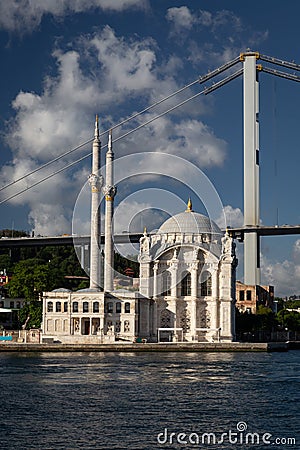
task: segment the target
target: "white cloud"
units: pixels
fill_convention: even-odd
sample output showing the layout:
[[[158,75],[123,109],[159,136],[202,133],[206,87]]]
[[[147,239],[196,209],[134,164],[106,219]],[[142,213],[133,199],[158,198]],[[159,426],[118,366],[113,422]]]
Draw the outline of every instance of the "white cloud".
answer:
[[[275,286],[275,295],[281,297],[289,296],[294,294],[299,295],[300,293],[300,238],[294,244],[292,251],[292,256],[291,260],[277,261],[275,262],[264,256],[261,257],[262,284],[269,284]]]
[[[175,7],[169,8],[167,12],[166,17],[168,21],[172,22],[174,29],[178,32],[179,32],[183,29],[187,29],[188,30],[192,28],[192,27],[197,21],[196,17],[194,16],[188,7],[184,6],[180,7]]]
[[[13,161],[0,169],[2,185],[16,179],[69,149],[91,138],[93,132],[91,120],[96,112],[100,112],[101,126],[110,126],[113,121],[112,114],[120,121],[119,105],[126,111],[128,100],[143,99],[144,104],[172,92],[178,88],[174,74],[167,68],[166,59],[159,65],[157,61],[157,45],[150,39],[132,39],[128,41],[119,36],[108,26],[92,36],[82,36],[73,49],[65,52],[58,48],[52,53],[57,65],[57,75],[45,78],[42,93],[20,92],[12,103],[16,116],[10,121],[6,137],[13,154]],[[182,108],[176,111],[176,117],[164,116],[139,132],[116,144],[117,156],[143,151],[165,152],[181,156],[196,163],[201,168],[222,165],[226,154],[226,142],[214,135],[213,131],[198,119],[185,118],[187,111],[190,117],[205,111],[205,103],[198,100],[194,107],[190,103],[187,109]],[[53,208],[52,217],[60,217],[63,212],[57,209],[57,204],[66,204],[65,218],[70,218],[69,210],[83,182],[82,169],[78,169],[75,173],[64,172],[13,200],[14,205],[26,203],[31,207],[30,220],[34,222],[35,233],[52,234],[50,204]],[[3,198],[17,191],[20,187],[24,188],[67,163],[88,152],[90,147],[86,147],[58,163],[1,193]],[[136,126],[153,117],[156,113],[149,113],[135,120]],[[62,234],[66,232],[64,220],[58,220],[55,228],[59,233],[59,222]],[[174,65],[179,63],[172,56],[169,64]],[[44,206],[43,213],[39,219],[40,204]],[[173,100],[167,105],[172,106],[179,99]],[[174,171],[174,177],[179,173],[180,167]],[[49,219],[41,219],[48,214]],[[129,130],[124,126],[123,131]],[[119,135],[117,130],[114,137]]]
[[[56,18],[60,18],[73,13],[78,13],[90,11],[96,9],[119,12],[129,8],[141,8],[146,9],[148,5],[148,0],[41,0],[14,0],[4,1],[0,1],[0,28],[10,31],[16,31],[22,34],[25,32],[30,32],[39,26],[42,20],[43,16],[49,14]]]
[[[174,26],[173,32],[182,32],[182,30],[190,30],[193,26],[210,28],[214,34],[216,32],[222,27],[229,26],[232,31],[240,31],[242,27],[241,19],[232,12],[227,10],[223,10],[212,13],[210,11],[204,10],[191,11],[187,6],[182,6],[180,7],[173,7],[168,9],[166,16],[166,19]]]
[[[239,16],[228,10],[221,10],[213,12],[201,9],[191,9],[186,6],[169,8],[166,17],[170,24],[171,28],[170,37],[173,38],[176,34],[176,45],[185,45],[188,61],[193,63],[196,67],[204,61],[208,64],[214,66],[219,66],[229,61],[234,58],[241,52],[245,51],[250,46],[258,46],[268,38],[268,30],[254,30],[244,23]]]
[[[243,226],[243,213],[240,208],[235,208],[230,205],[226,205],[224,208],[224,214],[221,215],[216,221],[217,225],[222,229],[225,229],[226,225],[232,228],[238,228]],[[226,222],[225,224],[225,219],[226,217]],[[225,214],[225,218],[224,217]]]

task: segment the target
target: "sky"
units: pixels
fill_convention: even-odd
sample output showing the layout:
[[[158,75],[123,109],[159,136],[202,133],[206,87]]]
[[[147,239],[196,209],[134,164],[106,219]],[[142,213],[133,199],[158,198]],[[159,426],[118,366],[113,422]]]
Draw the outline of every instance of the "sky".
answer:
[[[231,60],[248,49],[287,61],[300,62],[299,2],[271,0],[246,2],[212,0],[208,1],[128,0],[0,0],[0,50],[1,54],[0,125],[0,189],[51,160],[92,139],[95,115],[99,115],[100,131],[104,132],[141,110],[196,80],[201,76]],[[126,137],[118,140],[121,136],[201,91],[204,86],[197,83],[167,101],[113,130],[114,150],[118,166],[115,228],[117,232],[157,228],[168,216],[183,211],[188,197],[192,197],[194,210],[207,214],[220,225],[224,225],[220,205],[224,208],[227,226],[241,226],[243,222],[243,82],[241,77],[205,96],[201,95]],[[299,118],[300,84],[260,72],[260,179],[261,223],[265,225],[299,224]],[[91,162],[89,157],[30,189],[32,184],[90,153],[91,144],[87,144],[34,174],[0,191],[0,202],[21,191],[26,192],[0,204],[0,227],[28,230],[44,236],[88,231],[89,221],[87,183]],[[275,285],[276,294],[282,296],[300,294],[300,238],[295,236],[262,238],[262,283]],[[242,280],[242,244],[238,248],[239,265],[238,278]],[[101,138],[103,148],[103,165],[107,136],[106,132]],[[228,74],[243,66],[240,62]]]

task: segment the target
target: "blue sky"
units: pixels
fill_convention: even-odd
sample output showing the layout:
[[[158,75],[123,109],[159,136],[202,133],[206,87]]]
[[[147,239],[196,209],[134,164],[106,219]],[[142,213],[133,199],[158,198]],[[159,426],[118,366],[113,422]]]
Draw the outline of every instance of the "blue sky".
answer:
[[[254,2],[221,1],[115,0],[10,1],[0,0],[1,99],[0,104],[1,147],[0,158],[0,187],[92,137],[95,113],[99,113],[102,131],[235,57],[248,48],[270,56],[300,63],[298,18],[300,11],[300,4],[294,0]],[[228,225],[242,224],[243,198],[243,128],[242,81],[241,77],[205,97],[199,97],[114,145],[116,158],[130,154],[155,152],[156,170],[161,170],[161,152],[178,156],[196,165],[212,182],[225,208]],[[300,223],[298,166],[299,158],[299,139],[298,135],[300,88],[298,83],[260,74],[261,221],[267,225]],[[33,229],[39,234],[61,234],[70,232],[74,205],[90,171],[90,160],[86,159],[83,163],[0,206],[1,228]],[[138,223],[136,214],[145,209],[144,220],[154,227],[164,215],[148,209],[157,206],[157,188],[171,192],[166,213],[173,214],[182,211],[182,202],[190,194],[189,175],[180,164],[174,163],[173,179],[146,176],[148,164],[140,162],[140,177],[125,179],[133,159],[125,160],[119,194],[120,206],[117,229],[127,229],[130,222]],[[278,295],[300,294],[300,241],[295,237],[263,238],[263,282],[275,284]],[[41,177],[88,153],[87,146],[40,173],[0,192],[1,200],[36,181]],[[161,106],[114,132],[114,138],[154,116],[165,108]],[[200,91],[201,87],[196,85],[166,104],[166,108]],[[194,197],[194,209],[204,212],[199,191]],[[186,176],[181,184],[177,180],[183,171]],[[144,195],[130,195],[144,188]],[[89,221],[81,224],[86,231]],[[243,251],[239,246],[240,260]]]

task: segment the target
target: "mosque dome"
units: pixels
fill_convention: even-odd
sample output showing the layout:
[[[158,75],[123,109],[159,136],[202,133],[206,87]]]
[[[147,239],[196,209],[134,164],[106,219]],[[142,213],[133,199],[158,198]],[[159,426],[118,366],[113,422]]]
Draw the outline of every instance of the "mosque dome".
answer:
[[[175,215],[171,217],[164,222],[159,229],[159,233],[181,233],[204,234],[214,234],[223,235],[223,234],[219,227],[211,220],[207,216],[197,213],[192,210],[192,205],[190,199],[186,211]]]

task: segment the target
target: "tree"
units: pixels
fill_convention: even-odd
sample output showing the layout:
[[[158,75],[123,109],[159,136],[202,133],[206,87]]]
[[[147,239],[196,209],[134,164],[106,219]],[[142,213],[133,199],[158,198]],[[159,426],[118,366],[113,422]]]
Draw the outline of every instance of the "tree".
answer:
[[[300,313],[299,313],[295,311],[289,311],[285,309],[282,309],[277,315],[277,319],[278,325],[280,328],[287,329],[290,331],[300,331]]]
[[[38,300],[41,293],[46,290],[50,290],[54,288],[55,284],[49,265],[45,264],[40,259],[30,259],[21,261],[14,266],[13,276],[8,285],[10,297],[21,297],[28,301]]]

